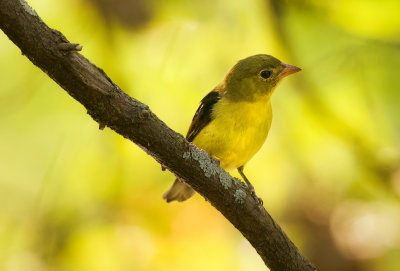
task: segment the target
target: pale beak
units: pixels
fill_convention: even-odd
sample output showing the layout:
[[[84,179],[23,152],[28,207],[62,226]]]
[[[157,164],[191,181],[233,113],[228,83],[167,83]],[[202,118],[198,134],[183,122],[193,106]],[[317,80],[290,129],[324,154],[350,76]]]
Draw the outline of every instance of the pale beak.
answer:
[[[282,63],[283,69],[280,73],[279,76],[281,78],[283,78],[291,74],[301,71],[301,69],[293,65]]]

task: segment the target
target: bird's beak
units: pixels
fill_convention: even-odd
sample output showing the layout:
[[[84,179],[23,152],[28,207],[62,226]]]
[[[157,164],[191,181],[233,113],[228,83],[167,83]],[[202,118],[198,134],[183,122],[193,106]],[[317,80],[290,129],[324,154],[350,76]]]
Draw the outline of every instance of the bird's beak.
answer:
[[[301,71],[301,69],[293,65],[282,63],[283,69],[280,73],[279,76],[281,79],[291,74]]]

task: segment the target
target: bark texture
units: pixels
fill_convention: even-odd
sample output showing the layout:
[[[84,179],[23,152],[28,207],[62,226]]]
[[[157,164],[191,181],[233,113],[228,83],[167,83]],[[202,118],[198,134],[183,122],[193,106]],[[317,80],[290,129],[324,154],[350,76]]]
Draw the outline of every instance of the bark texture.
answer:
[[[148,106],[132,98],[125,93],[99,68],[94,65],[78,52],[82,47],[75,44],[70,45],[67,39],[58,31],[51,29],[42,21],[34,10],[23,0],[0,0],[0,27],[12,42],[16,44],[30,61],[41,69],[64,89],[70,95],[87,109],[88,114],[99,123],[100,129],[106,126],[138,145],[164,167],[170,170],[179,178],[183,179],[205,198],[233,224],[253,246],[269,268],[274,271],[311,271],[316,269],[300,252],[266,211],[249,193],[245,185],[220,168],[217,163],[204,152],[185,140],[183,136],[173,131],[155,115],[149,110]]]

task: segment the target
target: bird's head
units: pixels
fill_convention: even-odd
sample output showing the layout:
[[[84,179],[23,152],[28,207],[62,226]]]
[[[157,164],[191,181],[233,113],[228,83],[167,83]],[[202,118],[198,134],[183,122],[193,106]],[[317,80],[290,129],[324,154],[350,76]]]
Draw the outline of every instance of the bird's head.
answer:
[[[283,63],[273,56],[262,54],[257,55],[251,56],[241,60],[227,73],[221,85],[227,96],[233,99],[236,99],[252,101],[261,97],[270,96],[275,88],[282,78],[302,70],[295,66]]]

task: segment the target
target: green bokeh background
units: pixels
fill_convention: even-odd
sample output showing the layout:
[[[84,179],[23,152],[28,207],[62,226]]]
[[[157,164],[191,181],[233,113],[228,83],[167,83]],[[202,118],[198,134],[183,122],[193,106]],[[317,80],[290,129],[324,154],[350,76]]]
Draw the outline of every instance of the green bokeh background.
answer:
[[[30,4],[50,27],[60,30],[69,40],[83,45],[82,54],[104,70],[125,92],[143,102],[175,131],[185,134],[200,99],[218,83],[237,60],[258,53],[272,54],[283,61],[301,67],[303,71],[282,81],[273,97],[274,118],[268,141],[247,166],[246,170],[266,208],[304,253],[323,271],[353,270],[360,271],[400,270],[400,2],[396,0],[338,0],[334,1],[300,0],[287,1],[271,0],[212,1],[166,0],[29,0]],[[160,197],[175,179],[171,173],[161,171],[159,164],[132,143],[107,128],[101,132],[82,106],[24,57],[19,50],[4,34],[0,35],[0,270],[12,271],[29,270],[33,271],[54,270],[95,271],[128,270],[138,271],[169,270],[265,270],[264,264],[249,243],[208,203],[198,195],[183,204],[166,204]]]

